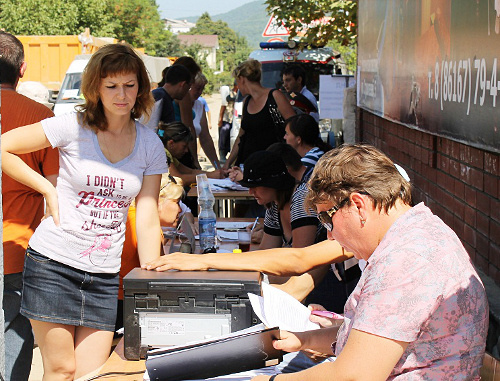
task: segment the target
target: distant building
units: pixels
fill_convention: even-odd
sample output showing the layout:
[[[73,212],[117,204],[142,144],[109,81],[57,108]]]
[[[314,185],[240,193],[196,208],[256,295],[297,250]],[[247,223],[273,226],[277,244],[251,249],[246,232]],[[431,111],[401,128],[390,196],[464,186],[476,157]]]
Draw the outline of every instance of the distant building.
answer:
[[[183,45],[189,46],[196,43],[202,46],[199,55],[202,56],[206,55],[206,60],[208,65],[211,69],[216,70],[217,68],[216,52],[219,48],[218,39],[218,35],[177,35],[178,38]]]
[[[165,24],[165,28],[169,30],[173,33],[175,34],[184,33],[188,33],[191,29],[195,27],[197,25],[194,23],[192,23],[185,20],[178,20],[166,18],[163,19],[163,20]]]

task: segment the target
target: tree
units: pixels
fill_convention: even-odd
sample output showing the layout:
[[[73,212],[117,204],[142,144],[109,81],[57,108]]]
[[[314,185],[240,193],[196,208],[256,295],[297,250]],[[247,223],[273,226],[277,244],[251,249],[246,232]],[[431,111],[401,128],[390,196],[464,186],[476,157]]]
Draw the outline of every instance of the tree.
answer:
[[[102,37],[113,37],[126,42],[137,48],[143,47],[147,54],[164,56],[180,54],[180,44],[177,38],[169,31],[165,30],[155,0],[82,0],[0,0],[0,27],[11,33],[19,35],[77,35],[83,32],[86,27],[90,28],[92,35]]]
[[[52,0],[0,0],[0,26],[7,31],[14,34],[23,35],[62,35],[77,34],[82,33],[85,27],[90,27],[92,32],[96,35],[103,36],[110,36],[113,31],[113,17],[105,0],[87,0],[84,2],[73,0],[64,1]]]
[[[347,46],[342,45],[342,44],[335,40],[331,40],[327,45],[337,52],[341,54],[341,61],[339,64],[342,69],[347,69],[347,74],[352,74],[356,72],[357,58],[357,52],[356,45],[352,44]]]
[[[178,40],[172,33],[165,29],[163,21],[161,20],[155,0],[114,0],[112,5],[113,13],[117,19],[119,24],[114,31],[118,39],[126,41],[136,47],[143,47],[146,53],[153,55],[177,55],[180,51],[180,45]]]
[[[357,0],[342,0],[338,1],[330,0],[265,0],[269,14],[274,14],[279,22],[283,22],[290,32],[290,38],[301,36],[301,43],[322,46],[326,45],[329,41],[334,40],[338,41],[341,45],[346,46],[355,44],[357,36],[357,30],[356,26],[357,18]]]
[[[223,60],[226,70],[231,70],[244,60],[247,59],[251,50],[245,38],[240,36],[233,30],[229,27],[227,23],[220,20],[218,21],[213,21],[208,13],[205,12],[197,21],[195,28],[192,28],[188,34],[193,35],[199,34],[202,35],[218,35],[219,41],[219,49],[217,52],[217,61]]]

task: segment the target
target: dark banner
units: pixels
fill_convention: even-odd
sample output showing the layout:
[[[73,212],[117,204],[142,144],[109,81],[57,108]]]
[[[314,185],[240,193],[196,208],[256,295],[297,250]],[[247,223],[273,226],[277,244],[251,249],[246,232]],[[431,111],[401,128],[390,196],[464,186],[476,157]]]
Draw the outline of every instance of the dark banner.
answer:
[[[420,129],[492,151],[500,152],[500,79],[498,59],[500,55],[500,0],[360,0],[358,14],[359,19],[358,56],[358,106],[384,117]]]

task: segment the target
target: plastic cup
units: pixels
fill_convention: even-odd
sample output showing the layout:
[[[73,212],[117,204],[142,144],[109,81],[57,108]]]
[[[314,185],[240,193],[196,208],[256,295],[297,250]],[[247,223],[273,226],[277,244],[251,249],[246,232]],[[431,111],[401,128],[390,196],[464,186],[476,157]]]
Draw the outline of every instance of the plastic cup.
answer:
[[[251,236],[251,231],[243,230],[238,230],[238,235],[239,249],[243,252],[247,252],[250,250]]]

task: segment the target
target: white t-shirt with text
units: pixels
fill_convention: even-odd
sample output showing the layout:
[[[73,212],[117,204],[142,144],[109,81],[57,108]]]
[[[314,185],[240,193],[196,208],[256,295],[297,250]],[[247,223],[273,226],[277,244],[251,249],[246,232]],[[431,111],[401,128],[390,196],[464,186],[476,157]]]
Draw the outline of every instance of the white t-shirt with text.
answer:
[[[44,131],[51,145],[58,148],[60,168],[56,187],[58,195],[60,226],[55,225],[52,217],[43,220],[36,230],[29,243],[33,249],[54,260],[80,270],[96,273],[116,273],[120,270],[122,248],[125,237],[125,224],[129,206],[141,189],[144,176],[168,172],[165,153],[162,142],[154,132],[136,121],[136,141],[132,152],[129,156],[117,163],[110,163],[101,151],[96,134],[90,129],[82,127],[77,120],[77,113],[70,113],[41,121]]]

